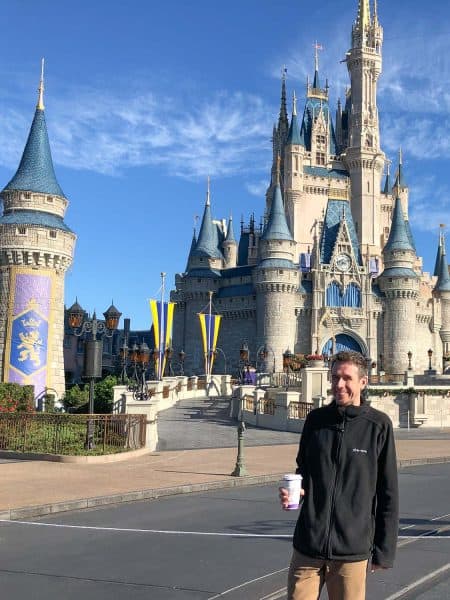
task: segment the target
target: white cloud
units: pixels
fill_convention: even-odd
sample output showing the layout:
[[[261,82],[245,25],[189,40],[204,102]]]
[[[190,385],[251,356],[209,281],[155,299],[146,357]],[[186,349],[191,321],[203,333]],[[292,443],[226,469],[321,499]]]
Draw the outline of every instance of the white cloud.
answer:
[[[207,176],[225,176],[242,172],[256,172],[270,148],[268,141],[272,111],[258,96],[241,93],[216,93],[196,104],[156,95],[149,92],[139,94],[129,98],[92,89],[65,94],[63,98],[52,98],[47,114],[47,119],[54,161],[69,168],[84,169],[111,175],[119,174],[124,168],[151,165],[161,165],[171,174],[190,179]],[[5,124],[0,132],[0,164],[10,167],[16,167],[24,146],[26,132],[31,122],[22,113],[9,110],[4,100],[0,100],[0,110],[6,115]]]
[[[265,179],[261,179],[257,181],[251,182],[246,182],[245,187],[249,193],[260,198],[264,198],[269,184],[269,178]]]

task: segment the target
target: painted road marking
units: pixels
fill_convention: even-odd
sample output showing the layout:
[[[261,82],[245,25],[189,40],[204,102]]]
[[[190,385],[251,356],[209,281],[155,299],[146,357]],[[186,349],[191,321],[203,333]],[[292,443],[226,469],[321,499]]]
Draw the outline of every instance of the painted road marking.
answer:
[[[396,600],[402,598],[407,594],[413,590],[418,587],[437,576],[450,570],[450,563],[447,564],[431,572],[427,575],[421,578],[409,585],[403,588],[394,594],[384,600]]]
[[[284,568],[277,571],[266,574],[262,576],[245,582],[239,585],[224,591],[209,598],[206,600],[215,600],[237,590],[250,585],[254,583],[275,575],[282,573],[288,570],[288,566]]]

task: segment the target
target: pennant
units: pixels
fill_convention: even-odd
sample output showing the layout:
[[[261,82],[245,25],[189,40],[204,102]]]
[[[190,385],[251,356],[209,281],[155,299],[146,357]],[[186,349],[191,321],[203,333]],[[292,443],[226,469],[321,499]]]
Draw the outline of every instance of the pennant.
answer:
[[[214,361],[217,342],[222,315],[199,313],[200,326],[201,330],[204,354],[205,358],[205,372],[207,375],[211,374]]]
[[[154,341],[154,348],[157,355],[155,363],[155,372],[158,380],[162,379],[164,372],[166,361],[166,349],[171,347],[172,339],[173,318],[175,302],[163,302],[151,299],[150,302],[150,309],[153,323]]]

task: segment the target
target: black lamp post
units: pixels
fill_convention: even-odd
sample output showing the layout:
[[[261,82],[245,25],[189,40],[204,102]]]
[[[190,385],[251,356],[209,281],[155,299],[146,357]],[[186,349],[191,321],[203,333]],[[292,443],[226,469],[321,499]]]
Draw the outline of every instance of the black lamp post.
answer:
[[[150,397],[146,387],[146,375],[150,361],[151,351],[144,340],[140,345],[134,343],[128,355],[133,367],[133,373],[132,377],[133,381],[128,387],[129,391],[133,391],[133,399],[142,401],[146,400]]]
[[[121,314],[113,304],[103,313],[104,320],[98,320],[94,311],[92,318],[85,318],[85,312],[77,301],[68,309],[68,323],[74,335],[78,337],[83,336],[88,336],[84,341],[84,357],[83,378],[89,380],[89,415],[94,414],[94,381],[102,377],[102,363],[103,345],[102,336],[111,337],[118,326]],[[90,418],[88,422],[86,445],[86,449],[90,450],[94,448],[94,439],[93,422]]]
[[[166,369],[168,370],[169,376],[173,376],[172,364],[173,350],[169,345],[165,350],[165,356],[167,365]]]
[[[294,356],[288,348],[283,354],[283,369],[286,375],[286,391],[288,391],[289,387],[289,371],[291,368],[292,362],[292,358],[293,360]]]
[[[181,349],[178,355],[180,364],[180,375],[183,376],[184,374],[184,363],[186,356],[186,354],[183,349]]]
[[[244,383],[244,378],[245,368],[248,367],[249,363],[250,354],[248,346],[246,341],[243,341],[242,345],[239,351],[240,359],[240,363],[241,379]]]
[[[429,362],[429,369],[431,372],[432,368],[432,360],[433,350],[430,348],[427,353],[428,354]]]
[[[407,355],[408,357],[408,370],[412,370],[411,360],[413,355],[412,352],[413,351],[408,351]]]

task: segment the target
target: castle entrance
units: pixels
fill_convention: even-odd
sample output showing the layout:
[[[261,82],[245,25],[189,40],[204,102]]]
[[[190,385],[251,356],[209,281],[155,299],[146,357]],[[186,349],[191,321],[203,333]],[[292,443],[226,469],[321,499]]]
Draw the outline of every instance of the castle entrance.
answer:
[[[346,334],[337,334],[334,339],[334,344],[333,342],[333,338],[330,338],[324,345],[322,350],[322,354],[331,355],[341,351],[355,351],[364,354],[363,350],[359,342],[354,338],[350,335]]]

